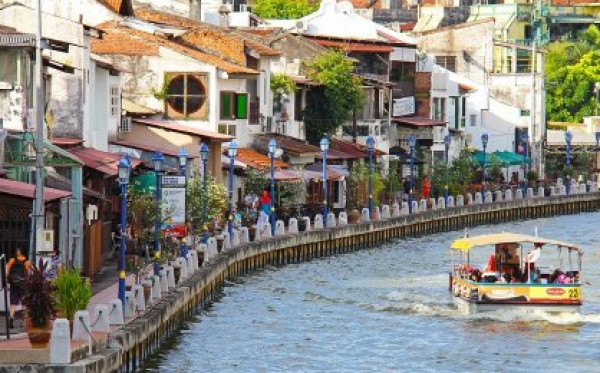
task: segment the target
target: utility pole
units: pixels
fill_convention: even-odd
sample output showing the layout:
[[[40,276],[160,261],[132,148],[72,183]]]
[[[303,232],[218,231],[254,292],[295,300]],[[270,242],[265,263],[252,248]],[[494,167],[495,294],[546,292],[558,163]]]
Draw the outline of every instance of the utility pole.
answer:
[[[32,265],[36,265],[36,252],[41,245],[42,237],[42,231],[45,226],[43,179],[44,164],[43,160],[44,148],[44,126],[43,109],[44,105],[43,86],[43,73],[42,52],[43,48],[42,41],[42,17],[41,0],[36,0],[36,7],[37,24],[36,35],[36,52],[35,75],[35,92],[34,99],[36,131],[35,143],[36,155],[35,182],[35,194],[34,207],[32,217],[32,226],[34,230],[33,241],[30,245],[29,260]]]

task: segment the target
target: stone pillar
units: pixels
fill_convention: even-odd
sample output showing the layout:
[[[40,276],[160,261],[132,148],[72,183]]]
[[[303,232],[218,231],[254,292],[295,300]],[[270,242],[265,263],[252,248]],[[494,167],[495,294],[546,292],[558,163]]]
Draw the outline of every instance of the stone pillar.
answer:
[[[512,190],[508,189],[505,192],[504,200],[507,201],[512,201],[513,199],[513,197]]]
[[[498,202],[502,202],[503,200],[503,198],[502,191],[497,191],[495,194],[495,201]]]
[[[407,215],[409,214],[409,210],[408,203],[406,202],[402,202],[401,215]]]
[[[454,207],[455,205],[455,200],[454,196],[448,196],[447,208]]]
[[[390,207],[389,205],[383,205],[382,207],[381,218],[384,219],[389,219],[391,218]]]
[[[142,312],[146,310],[144,293],[143,291],[143,287],[141,284],[137,284],[132,287],[133,297],[134,297],[135,305],[134,307],[136,311],[140,311]],[[164,273],[164,270],[160,270],[163,271]]]
[[[334,228],[337,226],[336,222],[336,218],[334,213],[333,212],[329,212],[327,218],[327,228]]]
[[[374,206],[372,211],[373,211],[374,218],[370,220],[381,220],[381,214],[380,207],[378,206]]]
[[[284,223],[282,220],[278,220],[276,221],[275,232],[275,236],[281,236],[285,235],[285,228]]]
[[[443,209],[447,207],[445,201],[444,197],[439,197],[437,201],[437,208],[439,209]]]
[[[410,201],[412,202],[412,212],[414,213],[418,213],[419,211],[419,202],[415,200]]]
[[[159,299],[161,298],[161,292],[160,277],[155,275],[153,276],[152,277],[152,297],[158,300]],[[183,268],[182,271],[183,273]]]
[[[431,210],[437,210],[437,203],[435,199],[436,198],[429,198],[428,202],[431,206]]]
[[[464,206],[464,197],[463,195],[459,195],[457,196],[456,205],[459,206]]]
[[[474,200],[473,196],[470,192],[468,195],[467,193],[467,205],[471,205],[475,203]]]
[[[556,183],[557,183],[558,186],[563,185],[563,180],[562,178],[558,178]]]
[[[179,283],[181,283],[188,277],[187,264],[187,263],[186,259],[179,257],[181,258],[177,258],[177,262],[178,262],[181,268],[180,269],[180,274]]]
[[[296,218],[290,218],[289,223],[288,230],[290,234],[297,234],[299,233],[298,228],[298,223]]]
[[[396,218],[400,216],[401,212],[400,211],[400,207],[398,203],[394,203],[392,206],[392,217]]]
[[[167,273],[167,281],[168,289],[170,289],[175,288],[176,284],[175,283],[174,270],[172,266],[170,265],[169,265],[165,267],[166,275]]]
[[[109,321],[110,325],[123,325],[124,323],[123,305],[120,299],[114,299],[110,301],[109,308],[110,308],[109,315]]]
[[[343,211],[339,213],[338,220],[338,226],[343,227],[341,226],[345,226],[348,224],[348,220],[347,213],[344,211]]]
[[[492,203],[494,202],[493,197],[493,195],[491,191],[486,191],[485,194],[485,203]]]
[[[261,240],[271,238],[272,236],[272,230],[270,222],[266,222],[268,223],[264,223],[259,233],[260,233],[260,238]]]
[[[361,214],[361,222],[369,222],[371,220],[369,214],[369,209],[367,208],[363,208]]]
[[[125,318],[133,318],[136,316],[135,313],[135,302],[134,295],[132,291],[126,291],[125,294]],[[74,330],[76,329],[74,326]]]
[[[73,331],[71,339],[74,341],[87,341],[91,338],[89,332],[91,332],[90,321],[90,316],[88,310],[80,310],[75,313],[73,320]]]
[[[52,330],[50,345],[50,364],[71,364],[71,345],[70,341],[71,337],[69,321],[63,318],[54,319]]]
[[[476,192],[475,195],[474,202],[472,203],[477,204],[481,204],[482,202],[482,193],[480,192]]]
[[[317,214],[315,217],[314,222],[314,228],[317,229],[323,229],[323,217],[321,214]]]
[[[92,319],[95,321],[91,325],[91,331],[106,333],[110,332],[109,327],[109,313],[107,305],[95,305]],[[142,295],[143,297],[143,292]]]
[[[515,195],[515,199],[518,200],[523,199],[523,193],[522,189],[518,188],[520,189],[517,189]]]
[[[240,244],[240,233],[237,229],[233,229],[232,234],[231,241],[231,245],[232,247],[239,246]]]
[[[538,187],[538,197],[542,198],[545,197],[545,188],[543,187]]]
[[[225,232],[222,232],[223,243],[221,251],[225,251],[231,248],[231,237],[230,237],[228,232],[227,231],[223,231]]]
[[[584,193],[583,194],[587,193],[587,184],[581,184],[580,187],[580,193]]]
[[[194,263],[195,261],[197,264],[197,261],[191,252],[189,252],[186,257],[187,261],[187,273],[188,277],[191,277],[193,274],[195,270]]]
[[[310,217],[302,217],[302,218],[305,222],[305,232],[311,231],[311,222]]]
[[[535,197],[534,194],[533,188],[527,188],[527,198],[530,199],[528,198],[533,198]]]
[[[240,236],[240,244],[246,244],[250,242],[249,234],[249,230],[248,227],[243,227],[239,230],[241,231]]]
[[[564,185],[560,185],[559,188],[559,195],[563,196],[566,195],[566,186]]]
[[[208,261],[214,257],[218,254],[216,238],[212,237],[209,237],[207,243],[207,250],[205,253],[205,261]]]
[[[427,211],[427,201],[423,199],[422,198],[419,202],[418,212],[423,212]]]

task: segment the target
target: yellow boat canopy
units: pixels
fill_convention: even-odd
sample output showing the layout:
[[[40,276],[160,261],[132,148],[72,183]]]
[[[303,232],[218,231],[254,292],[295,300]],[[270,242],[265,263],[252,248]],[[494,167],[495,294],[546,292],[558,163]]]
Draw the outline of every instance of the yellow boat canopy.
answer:
[[[507,243],[529,243],[546,245],[546,244],[569,248],[581,252],[575,245],[555,240],[546,239],[539,237],[525,235],[512,233],[500,233],[496,234],[483,235],[467,238],[456,239],[452,244],[451,249],[461,251],[467,252],[476,247],[489,245],[493,245]]]

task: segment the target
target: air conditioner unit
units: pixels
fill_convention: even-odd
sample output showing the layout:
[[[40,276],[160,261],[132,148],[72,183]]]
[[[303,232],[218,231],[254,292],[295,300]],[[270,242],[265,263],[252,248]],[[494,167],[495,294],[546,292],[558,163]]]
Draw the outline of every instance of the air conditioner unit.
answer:
[[[118,133],[130,133],[132,130],[132,121],[131,117],[122,117],[120,123],[118,130]]]
[[[38,248],[37,252],[50,252],[54,250],[54,231],[52,230],[42,230],[41,245],[38,246]]]

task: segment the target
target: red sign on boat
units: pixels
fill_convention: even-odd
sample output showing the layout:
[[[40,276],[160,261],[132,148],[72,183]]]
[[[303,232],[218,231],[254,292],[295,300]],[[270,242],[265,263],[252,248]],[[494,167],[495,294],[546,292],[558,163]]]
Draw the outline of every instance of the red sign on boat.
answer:
[[[550,295],[559,296],[564,294],[565,292],[566,291],[560,288],[548,288],[546,291],[547,294]]]

